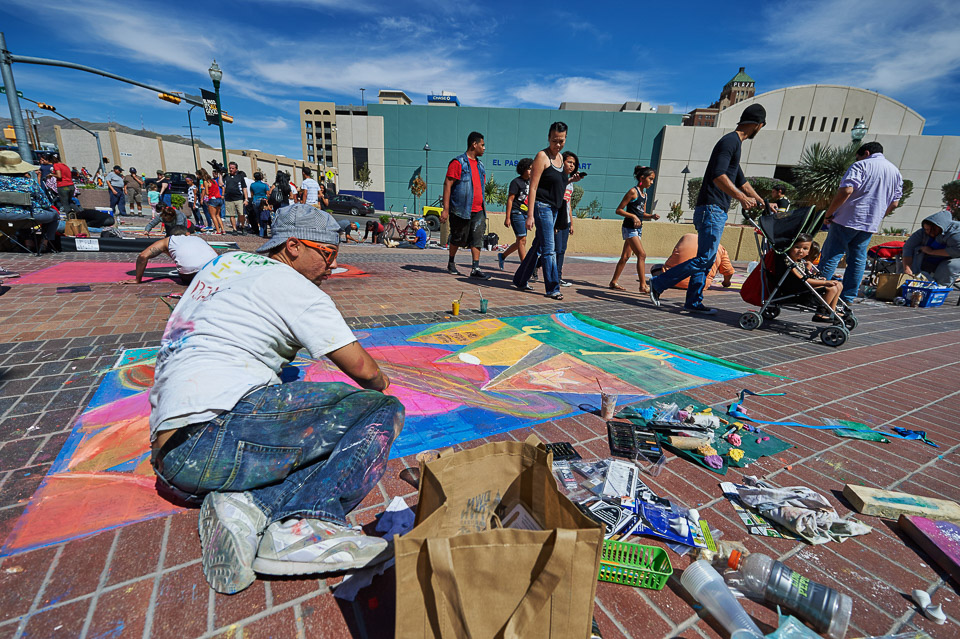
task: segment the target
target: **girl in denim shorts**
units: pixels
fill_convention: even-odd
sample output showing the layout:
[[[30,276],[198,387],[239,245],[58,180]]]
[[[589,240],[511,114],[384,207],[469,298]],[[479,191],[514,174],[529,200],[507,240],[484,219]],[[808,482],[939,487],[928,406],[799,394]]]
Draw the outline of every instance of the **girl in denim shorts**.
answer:
[[[649,289],[645,277],[645,261],[646,255],[641,242],[642,224],[643,220],[654,220],[659,219],[659,215],[647,213],[647,204],[646,191],[653,183],[656,176],[653,167],[635,166],[634,175],[637,182],[636,186],[627,191],[616,211],[616,213],[624,218],[621,231],[624,242],[621,255],[609,286],[610,290],[627,290],[617,282],[632,254],[637,256],[637,268],[640,284],[640,293],[648,293]]]

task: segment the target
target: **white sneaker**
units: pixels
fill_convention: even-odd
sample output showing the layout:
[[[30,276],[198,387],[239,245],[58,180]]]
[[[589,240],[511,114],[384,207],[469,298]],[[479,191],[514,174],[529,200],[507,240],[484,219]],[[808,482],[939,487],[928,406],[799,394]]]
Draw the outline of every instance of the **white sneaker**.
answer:
[[[255,575],[252,566],[259,542],[260,535],[267,525],[267,516],[255,503],[250,495],[244,492],[226,493],[213,492],[207,495],[201,508],[198,525],[202,548],[202,565],[204,574],[210,586],[219,593],[232,594],[242,591],[254,581]]]
[[[328,522],[314,519],[290,519],[270,524],[263,534],[252,569],[259,573],[273,575],[299,575],[346,571],[380,563],[393,556],[393,544],[379,537],[366,536],[357,528],[349,528]]]

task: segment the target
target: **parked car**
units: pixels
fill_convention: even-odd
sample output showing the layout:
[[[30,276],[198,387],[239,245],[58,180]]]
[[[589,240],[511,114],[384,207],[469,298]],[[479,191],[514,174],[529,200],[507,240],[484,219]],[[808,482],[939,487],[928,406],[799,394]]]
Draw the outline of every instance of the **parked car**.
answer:
[[[170,189],[171,193],[186,194],[187,190],[186,177],[193,177],[194,174],[178,172],[166,172],[165,175],[170,178]],[[155,177],[144,179],[144,190],[151,184],[157,182],[157,178]]]
[[[327,209],[333,213],[348,214],[354,216],[367,215],[371,215],[376,211],[373,203],[353,195],[341,193],[330,198]]]

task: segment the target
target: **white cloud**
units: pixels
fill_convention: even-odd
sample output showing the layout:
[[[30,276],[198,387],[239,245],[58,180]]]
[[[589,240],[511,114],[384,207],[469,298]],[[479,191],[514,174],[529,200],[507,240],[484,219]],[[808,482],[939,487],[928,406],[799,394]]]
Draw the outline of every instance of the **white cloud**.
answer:
[[[890,94],[909,92],[929,94],[937,90],[941,82],[960,71],[960,38],[957,33],[960,22],[960,4],[953,0],[917,0],[910,2],[895,0],[878,0],[868,3],[856,0],[809,0],[790,4],[789,10],[794,19],[782,20],[782,7],[768,10],[769,19],[776,19],[776,28],[769,30],[763,52],[753,52],[753,58],[778,63],[786,69],[794,68],[797,81],[846,84]]]
[[[541,81],[531,81],[512,90],[511,94],[518,100],[525,103],[557,107],[562,102],[586,102],[619,103],[636,100],[639,76],[626,72],[605,73],[599,77],[572,76],[547,78]]]

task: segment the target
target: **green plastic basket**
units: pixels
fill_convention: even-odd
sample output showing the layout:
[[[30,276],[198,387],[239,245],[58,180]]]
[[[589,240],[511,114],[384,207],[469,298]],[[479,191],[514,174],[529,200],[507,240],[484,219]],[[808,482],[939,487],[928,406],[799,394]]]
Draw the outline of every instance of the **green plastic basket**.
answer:
[[[598,580],[655,590],[662,590],[673,571],[668,555],[662,548],[612,540],[605,540],[603,545]]]

